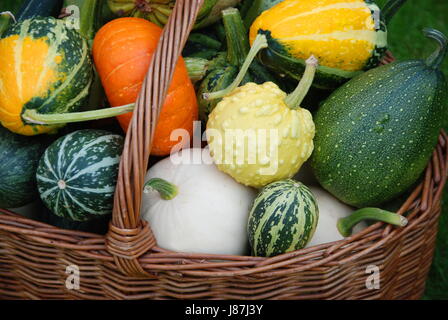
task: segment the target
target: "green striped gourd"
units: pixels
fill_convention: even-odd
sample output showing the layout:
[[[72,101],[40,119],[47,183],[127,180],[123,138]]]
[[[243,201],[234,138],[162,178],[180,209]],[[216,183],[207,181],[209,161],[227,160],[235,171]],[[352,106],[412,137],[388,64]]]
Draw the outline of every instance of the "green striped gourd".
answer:
[[[425,29],[426,36],[436,40],[439,46],[435,52],[426,60],[412,60],[392,63],[369,71],[353,79],[338,89],[321,105],[314,118],[316,128],[315,147],[311,160],[311,164],[316,178],[323,187],[343,202],[357,207],[376,206],[395,198],[410,188],[421,176],[437,144],[440,131],[447,114],[447,82],[440,68],[448,50],[448,40],[442,33],[433,29]]]
[[[102,215],[110,214],[113,206],[113,198],[118,172],[118,168],[124,140],[121,136],[104,131],[87,129],[73,132],[56,140],[45,152],[39,163],[36,176],[40,197],[48,208],[56,215],[76,221],[87,221]]]
[[[0,208],[16,208],[24,206],[30,203],[38,196],[35,176],[39,160],[50,140],[43,137],[26,137],[15,134],[0,126]]]
[[[89,48],[86,40],[73,28],[69,28],[65,21],[49,17],[27,19],[12,26],[3,34],[0,40],[0,71],[0,121],[3,126],[16,133],[24,135],[35,135],[50,132],[61,126],[52,126],[27,123],[24,119],[23,113],[27,111],[35,111],[41,114],[51,114],[77,111],[88,94],[92,78],[92,66],[89,55]]]
[[[268,257],[304,248],[313,236],[317,226],[319,213],[317,203],[314,196],[308,187],[299,182],[290,179],[272,183],[263,188],[255,200],[249,215],[248,228],[248,233],[253,255]]]

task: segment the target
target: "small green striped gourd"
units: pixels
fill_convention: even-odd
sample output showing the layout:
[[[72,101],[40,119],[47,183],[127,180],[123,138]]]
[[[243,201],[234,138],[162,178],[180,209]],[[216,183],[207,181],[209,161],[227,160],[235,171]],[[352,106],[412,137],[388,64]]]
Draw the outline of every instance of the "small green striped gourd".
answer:
[[[86,129],[73,132],[56,140],[45,152],[40,160],[36,175],[39,193],[41,198],[45,204],[55,215],[76,221],[87,221],[111,213],[113,205],[113,199],[118,173],[119,162],[122,151],[124,140],[121,136],[101,130]]]
[[[0,40],[0,98],[0,121],[3,126],[16,133],[28,136],[51,132],[60,127],[27,123],[22,116],[24,111],[30,109],[42,114],[64,113],[77,111],[88,94],[93,76],[88,44],[77,31],[62,20],[48,17],[40,18],[26,19],[10,27],[2,36]]]
[[[310,189],[301,183],[291,179],[271,183],[262,189],[254,201],[252,208],[249,215],[248,228],[249,241],[251,246],[253,255],[258,256],[269,257],[304,248],[313,236],[317,226],[319,214],[318,207],[316,200]]]

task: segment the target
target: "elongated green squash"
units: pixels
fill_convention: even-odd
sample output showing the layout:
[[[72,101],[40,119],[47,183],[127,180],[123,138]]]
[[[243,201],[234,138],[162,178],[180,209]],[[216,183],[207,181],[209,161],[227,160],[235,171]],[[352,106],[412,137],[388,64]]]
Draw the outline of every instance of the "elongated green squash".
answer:
[[[46,114],[60,113],[76,111],[88,95],[92,77],[92,68],[87,41],[75,30],[67,26],[65,22],[51,17],[24,20],[12,26],[0,39],[0,71],[0,121],[3,126],[16,133],[27,135],[34,135],[53,131],[61,126],[50,126],[30,124],[23,119],[22,114],[27,109],[35,110],[39,113]]]
[[[439,68],[447,52],[448,40],[443,34],[433,29],[425,29],[426,36],[436,40],[439,46],[436,52],[426,60],[413,60],[393,63],[369,71],[353,79],[334,92],[319,109],[314,119],[316,125],[315,150],[310,161],[316,177],[322,186],[339,199],[346,203],[357,207],[376,206],[397,197],[413,185],[422,174],[438,141],[438,137],[443,121],[447,115],[447,81]]]
[[[299,182],[290,179],[272,183],[262,189],[254,202],[249,215],[248,228],[249,241],[251,246],[253,255],[268,257],[300,249],[306,246],[311,239],[316,229],[319,215],[318,206],[314,196],[311,192],[308,187]]]

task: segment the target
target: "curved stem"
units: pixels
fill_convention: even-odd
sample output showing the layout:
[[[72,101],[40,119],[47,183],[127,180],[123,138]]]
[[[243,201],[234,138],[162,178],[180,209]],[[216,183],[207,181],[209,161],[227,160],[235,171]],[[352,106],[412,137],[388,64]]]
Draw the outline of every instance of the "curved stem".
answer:
[[[448,52],[448,40],[446,36],[441,32],[435,29],[430,28],[426,28],[422,31],[426,37],[436,40],[438,44],[438,48],[436,50],[431,56],[427,58],[426,63],[427,65],[436,69],[440,68],[440,67]]]
[[[148,193],[153,190],[157,191],[160,195],[162,199],[166,200],[170,200],[174,198],[175,198],[178,193],[178,187],[170,183],[163,179],[157,178],[152,178],[145,183],[144,189],[144,193]]]
[[[258,34],[252,46],[246,59],[237,76],[230,86],[225,89],[211,93],[204,93],[203,96],[205,100],[210,100],[222,98],[230,93],[239,86],[255,57],[258,53],[261,50],[268,47],[266,36],[262,34]]]
[[[398,11],[407,0],[389,0],[385,5],[381,11],[382,16],[386,25],[388,25],[392,19]]]
[[[312,85],[318,64],[318,60],[312,55],[309,59],[306,60],[306,68],[304,73],[298,85],[294,91],[286,97],[285,102],[290,109],[295,109],[299,108],[303,100],[307,94]]]
[[[9,11],[4,11],[6,12],[0,12],[0,36],[7,30],[10,24],[10,23],[12,19],[15,23],[16,21],[16,20],[13,14]]]
[[[190,79],[194,82],[202,80],[207,72],[210,63],[207,59],[186,57],[184,60]]]
[[[15,22],[13,23],[17,23],[17,21],[13,13],[9,11],[3,11],[5,12],[0,12],[0,15],[6,15],[10,17],[11,17],[11,19]]]
[[[90,111],[69,113],[53,114],[39,114],[36,110],[32,109],[25,110],[22,114],[22,119],[31,124],[42,125],[51,125],[62,124],[95,120],[113,117],[130,112],[134,111],[135,104],[131,104],[123,106],[103,109]]]
[[[244,62],[247,55],[249,51],[250,46],[249,41],[247,36],[247,32],[240,14],[239,10],[235,8],[230,8],[222,11],[223,22],[226,36],[227,48],[227,59],[230,64],[237,66],[241,66]]]
[[[388,211],[377,208],[364,208],[354,212],[354,213],[349,216],[345,218],[339,219],[337,225],[338,230],[343,237],[347,237],[351,235],[353,227],[360,222],[364,220],[371,220],[380,221],[401,227],[407,226],[408,221],[405,217]]]

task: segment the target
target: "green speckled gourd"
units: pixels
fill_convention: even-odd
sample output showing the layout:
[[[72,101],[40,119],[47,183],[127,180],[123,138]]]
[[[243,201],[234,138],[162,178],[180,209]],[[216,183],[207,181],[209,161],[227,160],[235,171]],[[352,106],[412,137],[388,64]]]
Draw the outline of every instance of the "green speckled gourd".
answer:
[[[414,60],[394,63],[371,70],[353,79],[334,92],[319,109],[314,119],[316,127],[315,150],[310,161],[316,177],[322,186],[343,202],[357,207],[376,206],[399,196],[416,182],[424,170],[437,143],[439,133],[446,115],[447,82],[439,68],[447,52],[447,38],[441,33],[433,29],[424,29],[425,36],[437,40],[439,47],[426,61]]]
[[[310,189],[301,183],[290,179],[272,183],[263,188],[255,199],[249,215],[248,226],[248,230],[249,240],[253,255],[258,256],[269,257],[304,248],[313,236],[317,226],[319,214],[318,207],[316,200]]]
[[[3,126],[16,133],[24,135],[34,135],[51,132],[61,126],[54,126],[38,124],[31,124],[25,120],[24,111],[35,111],[41,114],[51,114],[77,111],[88,94],[93,76],[88,44],[75,29],[68,27],[65,21],[49,17],[41,18],[26,19],[10,27],[2,36],[0,40],[0,98],[0,121]]]
[[[73,132],[60,138],[47,148],[39,163],[36,176],[39,193],[42,200],[45,204],[55,215],[75,221],[88,221],[112,213],[113,199],[118,173],[118,168],[124,142],[123,137],[101,130],[86,129]]]

